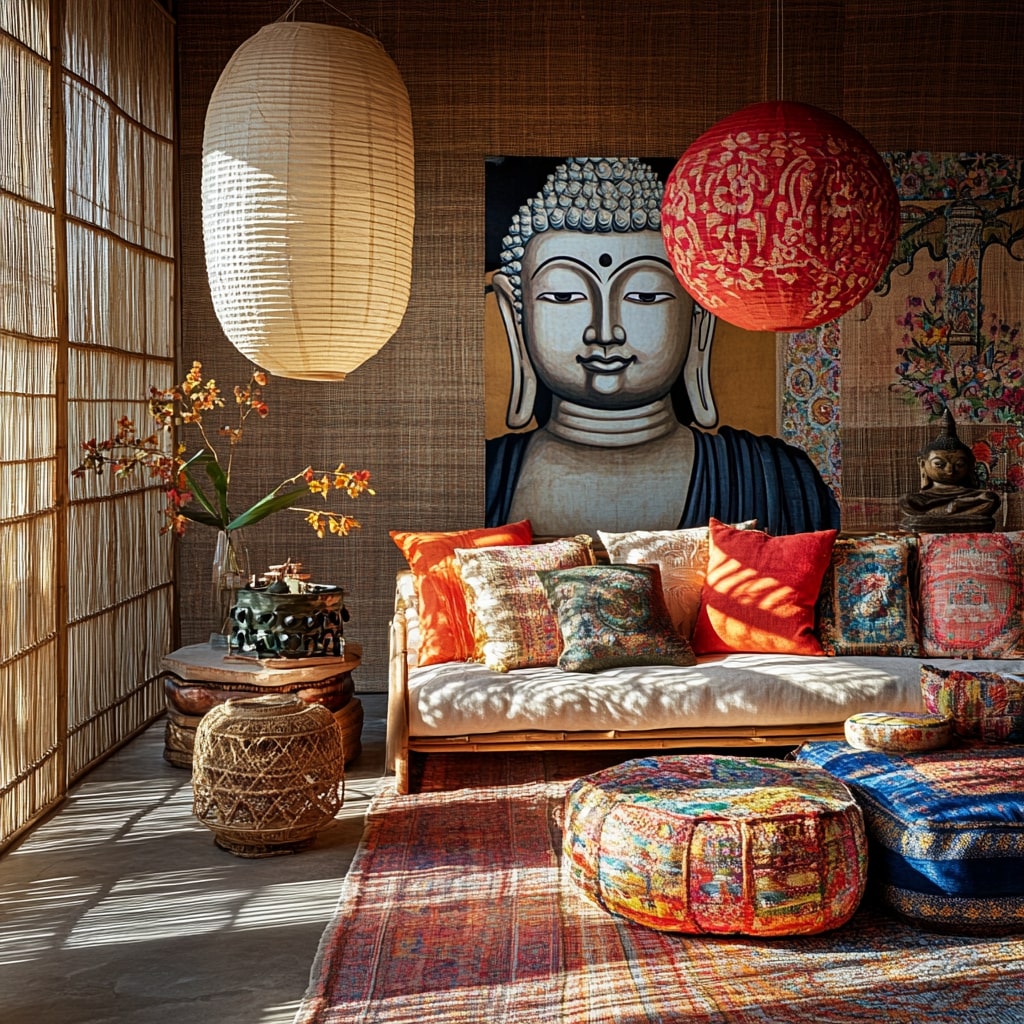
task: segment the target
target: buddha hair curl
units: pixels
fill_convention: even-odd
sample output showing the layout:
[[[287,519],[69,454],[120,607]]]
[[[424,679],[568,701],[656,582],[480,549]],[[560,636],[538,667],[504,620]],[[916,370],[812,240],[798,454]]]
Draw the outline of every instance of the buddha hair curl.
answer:
[[[569,158],[551,174],[540,192],[526,202],[514,216],[508,234],[503,237],[500,272],[508,278],[513,288],[516,314],[521,320],[522,310],[521,269],[526,244],[534,236],[550,230],[571,230],[589,233],[625,232],[647,230],[660,230],[660,213],[664,186],[650,166],[635,158]]]

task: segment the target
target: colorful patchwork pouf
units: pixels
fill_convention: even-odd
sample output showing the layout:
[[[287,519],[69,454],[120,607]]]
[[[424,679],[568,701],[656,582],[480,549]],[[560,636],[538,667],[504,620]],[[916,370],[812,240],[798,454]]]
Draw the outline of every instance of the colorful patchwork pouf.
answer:
[[[870,749],[902,753],[909,753],[937,749],[947,746],[952,738],[952,719],[946,715],[908,712],[865,712],[852,715],[845,721],[844,730],[847,743],[858,749]]]
[[[867,848],[862,813],[847,787],[824,771],[809,765],[764,759],[708,755],[639,758],[576,780],[565,797],[564,864],[573,883],[588,897],[607,910],[651,928],[677,932],[774,936],[818,933],[846,923],[858,906],[866,884]]]
[[[926,663],[921,670],[922,696],[928,711],[952,717],[954,735],[966,739],[979,739],[985,742],[1002,742],[1021,743],[1024,739],[1024,675],[976,670],[946,669]]]
[[[968,933],[1024,930],[1024,746],[964,746],[913,755],[857,750],[842,742],[816,742],[803,745],[796,754],[797,762],[823,768],[850,786],[864,811],[870,849],[870,890],[901,915],[930,928]]]

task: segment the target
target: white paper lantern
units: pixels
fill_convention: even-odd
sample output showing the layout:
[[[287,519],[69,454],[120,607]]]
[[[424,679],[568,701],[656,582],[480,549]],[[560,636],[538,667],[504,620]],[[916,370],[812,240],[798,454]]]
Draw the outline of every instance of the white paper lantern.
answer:
[[[240,46],[226,66],[212,94],[206,118],[203,153],[202,202],[207,268],[215,312],[229,340],[250,360],[277,376],[314,380],[340,380],[374,354],[396,332],[407,307],[411,277],[414,206],[413,138],[408,94],[396,68],[377,41],[357,31],[317,23],[279,22],[266,26]]]

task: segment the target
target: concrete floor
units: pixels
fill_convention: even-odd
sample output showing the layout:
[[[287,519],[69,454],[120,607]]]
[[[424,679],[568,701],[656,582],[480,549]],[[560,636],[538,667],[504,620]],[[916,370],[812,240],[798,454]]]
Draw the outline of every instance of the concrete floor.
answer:
[[[256,859],[237,857],[215,846],[212,833],[193,817],[190,772],[169,765],[162,757],[164,724],[161,719],[77,784],[60,810],[0,858],[0,1023],[18,1024],[290,1024],[304,992],[319,941],[336,905],[342,880],[358,844],[367,805],[383,781],[385,694],[359,694],[365,713],[362,755],[347,769],[344,807],[310,848],[295,854]]]

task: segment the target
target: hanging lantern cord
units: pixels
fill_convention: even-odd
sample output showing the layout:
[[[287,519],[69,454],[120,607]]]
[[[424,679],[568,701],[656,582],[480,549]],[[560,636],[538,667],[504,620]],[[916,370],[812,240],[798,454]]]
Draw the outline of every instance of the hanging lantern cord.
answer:
[[[783,90],[784,68],[784,0],[777,0],[776,52],[776,76],[777,80],[776,89],[776,99],[780,102],[784,101]]]
[[[377,35],[357,20],[335,6],[327,0],[320,0],[321,3],[348,21],[362,32],[372,38],[379,44],[383,45]],[[305,0],[294,0],[277,20],[278,21],[293,20],[295,13]]]

